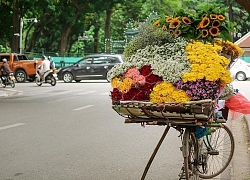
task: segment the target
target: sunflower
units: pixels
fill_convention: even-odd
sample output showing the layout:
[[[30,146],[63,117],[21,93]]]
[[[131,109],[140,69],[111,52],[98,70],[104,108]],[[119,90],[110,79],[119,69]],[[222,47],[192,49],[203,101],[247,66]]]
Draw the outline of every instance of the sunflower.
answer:
[[[215,14],[210,14],[210,19],[214,19],[213,20],[217,19],[217,15]]]
[[[210,19],[206,17],[204,17],[201,22],[200,27],[202,28],[206,28],[210,23]]]
[[[176,31],[173,31],[174,36],[177,37],[181,34],[181,30],[177,29],[174,30]]]
[[[202,18],[207,17],[207,14],[203,14],[202,17]]]
[[[201,28],[201,22],[199,23],[198,24],[196,27],[197,30]]]
[[[225,20],[225,17],[222,15],[218,15],[218,19],[221,21]]]
[[[215,27],[219,27],[221,23],[220,22],[219,20],[215,20],[212,22],[212,26]]]
[[[165,32],[167,30],[167,26],[165,25],[164,24],[162,28]]]
[[[166,22],[170,23],[173,19],[172,17],[166,16]]]
[[[175,29],[176,28],[180,26],[180,22],[178,18],[173,18],[169,26],[169,28]]]
[[[218,36],[219,32],[219,28],[217,27],[212,27],[209,29],[209,33],[214,37]]]
[[[202,29],[202,38],[206,38],[207,37],[209,33],[207,29]]]
[[[189,25],[191,24],[191,20],[187,17],[183,17],[182,20],[184,24]]]
[[[160,21],[158,20],[154,22],[155,27],[156,26],[159,26],[160,25]]]

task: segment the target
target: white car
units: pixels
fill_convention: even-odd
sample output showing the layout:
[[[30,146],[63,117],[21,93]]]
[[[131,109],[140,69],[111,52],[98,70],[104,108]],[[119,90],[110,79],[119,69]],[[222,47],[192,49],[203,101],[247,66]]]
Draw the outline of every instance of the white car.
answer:
[[[235,60],[236,62],[232,64],[231,68],[230,69],[231,74],[233,77],[233,78],[238,80],[239,81],[244,81],[248,79],[249,77],[250,79],[250,63],[247,63],[247,62],[243,60],[238,58],[238,59]]]

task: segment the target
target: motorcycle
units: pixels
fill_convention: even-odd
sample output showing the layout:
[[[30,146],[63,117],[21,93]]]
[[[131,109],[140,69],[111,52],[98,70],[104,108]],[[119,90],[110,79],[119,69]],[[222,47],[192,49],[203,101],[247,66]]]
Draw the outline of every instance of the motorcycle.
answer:
[[[46,75],[45,80],[43,83],[39,75],[38,71],[36,72],[35,83],[39,86],[40,86],[44,83],[47,83],[52,85],[50,86],[54,86],[56,85],[56,81],[57,75],[55,72],[55,70],[50,70],[47,76]]]
[[[0,79],[0,83],[3,88],[4,88],[8,85],[10,85],[13,89],[15,86],[15,78],[13,73],[8,73],[10,74],[6,77],[7,76],[2,76]]]

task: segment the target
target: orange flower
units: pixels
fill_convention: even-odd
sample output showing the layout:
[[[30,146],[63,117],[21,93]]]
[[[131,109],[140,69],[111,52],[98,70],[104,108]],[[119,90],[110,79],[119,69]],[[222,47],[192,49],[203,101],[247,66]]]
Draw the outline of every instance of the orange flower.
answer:
[[[214,19],[213,20],[217,19],[217,15],[215,14],[210,14],[210,19]]]
[[[160,25],[160,21],[158,20],[154,22],[155,27],[156,26],[159,26]]]
[[[197,24],[199,25],[196,26],[196,29],[200,29],[201,27],[201,22]]]
[[[206,38],[207,37],[209,33],[207,29],[202,29],[202,38]]]
[[[201,22],[200,27],[202,28],[206,28],[210,23],[210,19],[206,17],[204,17]]]
[[[181,30],[177,29],[174,31],[173,32],[174,36],[177,37],[181,34]]]
[[[183,17],[182,20],[184,24],[189,25],[191,24],[191,20],[187,17]]]
[[[173,18],[169,17],[168,15],[166,18],[166,22],[170,23],[171,22]]]
[[[173,18],[173,19],[170,24],[169,27],[170,28],[174,29],[180,26],[180,20],[179,22],[178,18]]]
[[[223,15],[218,15],[218,19],[222,21],[226,19],[225,18]]]
[[[207,17],[207,14],[203,14],[202,17],[202,18]]]
[[[167,26],[165,25],[164,24],[162,28],[165,32],[167,30]]]
[[[209,30],[209,32],[213,37],[218,36],[219,32],[219,28],[217,27],[211,27]]]
[[[221,24],[219,20],[215,20],[212,22],[212,26],[217,27],[221,26],[219,25]]]

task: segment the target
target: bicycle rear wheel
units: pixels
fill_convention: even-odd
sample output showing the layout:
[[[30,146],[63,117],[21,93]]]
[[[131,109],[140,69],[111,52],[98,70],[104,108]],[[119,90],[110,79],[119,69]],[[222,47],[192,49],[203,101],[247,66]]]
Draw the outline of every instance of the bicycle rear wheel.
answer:
[[[230,162],[233,156],[234,152],[235,145],[234,140],[232,133],[229,128],[225,125],[223,124],[214,124],[210,125],[209,126],[211,134],[207,135],[200,139],[199,140],[199,176],[204,179],[209,179],[215,177],[220,174],[226,169]]]
[[[197,139],[194,134],[195,133],[192,133],[190,128],[186,128],[184,133],[183,140],[183,145],[182,149],[184,160],[184,168],[185,176],[186,180],[197,180],[199,179],[199,175],[197,167],[198,163],[198,148]]]

